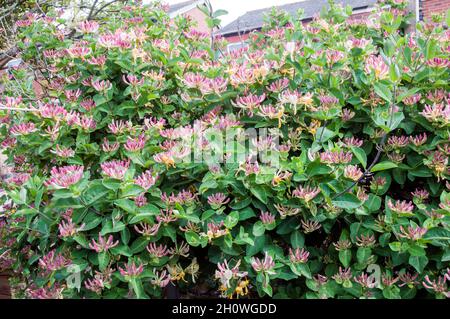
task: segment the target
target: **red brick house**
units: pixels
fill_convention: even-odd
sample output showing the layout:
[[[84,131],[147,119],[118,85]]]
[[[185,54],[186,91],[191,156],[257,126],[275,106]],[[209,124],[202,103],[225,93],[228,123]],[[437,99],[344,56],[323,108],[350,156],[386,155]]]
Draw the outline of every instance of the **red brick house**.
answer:
[[[263,24],[265,14],[269,13],[272,7],[247,12],[229,24],[220,29],[217,34],[225,37],[229,43],[228,50],[236,49],[245,46],[245,41],[253,31],[260,31]],[[411,0],[410,6],[411,10],[415,12],[416,17],[416,21],[425,20],[429,19],[434,13],[442,13],[450,8],[450,0]],[[315,15],[324,7],[329,7],[328,0],[307,0],[305,1],[278,6],[276,8],[287,12],[293,16],[296,16],[299,9],[303,9],[304,13],[302,18],[302,22],[307,23],[312,20]],[[376,0],[336,0],[335,2],[344,6],[350,5],[353,10],[352,18],[363,18],[369,15],[378,1]]]
[[[204,13],[199,10],[198,6],[203,4],[205,0],[191,0],[180,3],[171,5],[169,8],[169,15],[172,19],[179,15],[189,16],[192,20],[196,21],[197,25],[196,29],[203,32],[210,32],[210,30],[207,26]]]

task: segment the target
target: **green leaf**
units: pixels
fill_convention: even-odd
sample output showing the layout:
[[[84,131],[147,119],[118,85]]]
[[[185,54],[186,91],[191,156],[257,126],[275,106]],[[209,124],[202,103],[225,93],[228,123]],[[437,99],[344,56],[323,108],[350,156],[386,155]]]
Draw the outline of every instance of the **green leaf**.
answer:
[[[199,246],[201,242],[200,237],[198,234],[192,231],[187,231],[186,233],[185,231],[185,236],[187,243],[191,246],[195,247]]]
[[[384,170],[388,170],[389,169],[398,167],[398,165],[392,162],[388,161],[384,161],[377,164],[372,167],[371,172],[375,172]]]
[[[100,252],[98,255],[98,257],[99,267],[101,271],[105,270],[108,267],[110,259],[108,252]]]
[[[351,258],[352,258],[352,254],[350,249],[347,249],[339,251],[339,259],[341,263],[342,263],[345,268],[346,266],[346,268],[350,266]]]
[[[365,169],[367,165],[367,156],[365,152],[362,148],[352,147],[351,148],[351,149],[353,153],[358,160],[363,166]]]
[[[264,187],[260,185],[255,185],[250,188],[251,193],[262,202],[265,204],[267,204],[268,197]]]
[[[409,264],[415,268],[417,272],[422,273],[425,267],[428,263],[428,258],[425,256],[410,256],[409,259]]]
[[[392,100],[392,93],[390,89],[385,85],[379,82],[374,84],[374,89],[376,94],[382,98],[387,102],[391,102]]]
[[[232,211],[225,219],[224,224],[228,229],[232,229],[239,221],[239,212],[237,211]]]
[[[265,231],[265,227],[263,223],[261,221],[257,221],[253,226],[253,228],[252,232],[255,237],[261,236],[263,235]]]
[[[305,245],[304,244],[305,239],[303,234],[299,231],[295,231],[291,233],[290,240],[291,246],[294,248],[301,248]]]
[[[336,206],[345,209],[354,209],[361,206],[363,204],[358,198],[358,197],[353,194],[349,193],[346,193],[341,195],[331,202]]]
[[[130,280],[130,284],[133,289],[134,293],[135,293],[137,298],[140,299],[147,299],[147,295],[146,295],[142,284],[141,279],[134,277],[133,276]]]
[[[370,256],[371,256],[371,249],[367,247],[359,247],[357,250],[357,260],[359,264],[365,264]]]

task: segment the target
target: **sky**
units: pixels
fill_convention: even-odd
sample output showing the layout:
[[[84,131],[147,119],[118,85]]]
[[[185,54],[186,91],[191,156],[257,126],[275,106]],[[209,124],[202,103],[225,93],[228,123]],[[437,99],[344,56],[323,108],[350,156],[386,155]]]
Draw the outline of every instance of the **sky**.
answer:
[[[220,17],[222,21],[221,25],[223,27],[247,12],[248,11],[275,6],[303,1],[305,0],[210,0],[214,10],[223,9],[228,11],[228,15],[225,15]],[[162,2],[170,4],[174,4],[186,1],[187,0],[166,0]]]

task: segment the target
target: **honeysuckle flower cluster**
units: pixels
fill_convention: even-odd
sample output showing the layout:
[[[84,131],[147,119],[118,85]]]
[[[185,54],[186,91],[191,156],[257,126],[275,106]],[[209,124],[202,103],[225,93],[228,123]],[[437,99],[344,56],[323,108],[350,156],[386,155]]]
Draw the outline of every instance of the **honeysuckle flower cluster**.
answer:
[[[246,39],[247,47],[228,51],[227,40],[205,32],[183,15],[171,20],[167,7],[158,3],[147,4],[114,2],[108,15],[70,24],[55,12],[23,15],[16,25],[23,63],[1,78],[0,142],[8,169],[1,170],[0,267],[14,268],[23,283],[25,297],[34,298],[161,298],[167,286],[184,297],[196,292],[227,298],[276,296],[282,298],[410,298],[414,295],[441,298],[448,297],[448,269],[444,269],[448,244],[450,201],[449,185],[449,85],[450,37],[444,20],[420,24],[412,34],[400,30],[408,19],[406,2],[389,0],[378,6],[365,19],[352,17],[337,4],[305,24],[282,12],[272,12],[261,29]],[[81,267],[82,285],[79,290],[65,285],[73,267]],[[374,286],[370,264],[380,267],[381,281]]]

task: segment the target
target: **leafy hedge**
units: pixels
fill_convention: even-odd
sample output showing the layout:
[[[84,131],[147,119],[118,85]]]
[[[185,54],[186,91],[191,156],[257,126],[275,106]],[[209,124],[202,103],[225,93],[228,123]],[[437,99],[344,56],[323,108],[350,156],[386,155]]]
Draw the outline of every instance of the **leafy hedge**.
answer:
[[[1,142],[12,172],[4,182],[4,215],[0,225],[2,266],[14,268],[25,283],[24,297],[38,298],[131,298],[163,297],[173,288],[185,296],[312,298],[381,298],[448,297],[450,248],[449,141],[450,113],[449,76],[450,32],[442,20],[418,25],[416,33],[403,33],[408,18],[402,1],[389,1],[389,9],[377,8],[369,20],[350,18],[351,11],[334,5],[306,26],[284,13],[272,12],[263,30],[250,36],[248,48],[227,53],[224,40],[196,30],[189,19],[180,16],[171,23],[165,7],[157,4],[150,7],[126,6],[105,20],[80,22],[73,31],[63,19],[55,15],[40,17],[31,14],[16,23],[20,31],[23,64],[4,78]],[[223,149],[211,135],[237,133],[249,128],[269,130],[268,137],[234,139]],[[238,161],[228,160],[242,154],[251,145],[278,158],[277,166],[250,155]],[[194,151],[210,152],[211,158],[200,161],[192,160]]]

